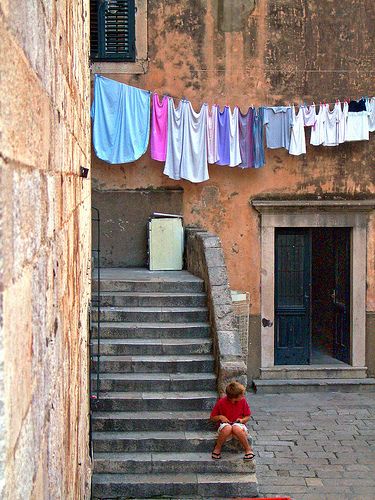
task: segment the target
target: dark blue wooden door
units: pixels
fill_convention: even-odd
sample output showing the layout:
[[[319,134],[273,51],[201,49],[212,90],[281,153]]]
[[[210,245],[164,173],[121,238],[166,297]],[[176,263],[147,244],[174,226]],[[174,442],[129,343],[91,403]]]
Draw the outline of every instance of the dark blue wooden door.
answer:
[[[338,359],[346,363],[350,363],[350,228],[338,228],[334,230],[335,241],[334,239],[335,265],[335,287],[332,294],[333,304],[335,317],[333,347],[334,351],[334,356]]]
[[[310,306],[311,271],[311,233],[309,229],[303,228],[290,228],[286,229],[276,229],[275,240],[275,365],[286,364],[309,364],[311,347]]]

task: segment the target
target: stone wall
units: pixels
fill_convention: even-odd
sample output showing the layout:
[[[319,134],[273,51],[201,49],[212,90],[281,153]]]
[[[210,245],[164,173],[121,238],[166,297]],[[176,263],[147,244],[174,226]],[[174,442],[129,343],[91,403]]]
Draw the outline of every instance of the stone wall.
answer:
[[[89,446],[88,353],[87,348],[91,229],[90,218],[90,180],[79,178],[80,166],[90,166],[89,75],[88,58],[89,36],[88,1],[58,0],[54,2],[43,0],[13,2],[1,1],[0,14],[1,91],[0,154],[1,195],[0,206],[0,381],[0,408],[1,498],[16,500],[52,498],[75,499],[89,498],[90,467]]]
[[[204,280],[208,301],[209,313],[214,349],[214,353],[217,376],[217,388],[220,395],[225,394],[225,387],[231,380],[237,380],[246,387],[247,383],[246,361],[242,355],[239,332],[236,328],[231,296],[226,267],[220,240],[217,236],[195,228],[186,228],[186,244],[185,253],[186,269]]]

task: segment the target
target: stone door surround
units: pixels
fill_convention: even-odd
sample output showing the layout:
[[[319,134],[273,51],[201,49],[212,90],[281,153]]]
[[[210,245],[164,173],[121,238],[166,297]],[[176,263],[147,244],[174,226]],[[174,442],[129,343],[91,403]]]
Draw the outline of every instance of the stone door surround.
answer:
[[[351,365],[357,367],[365,367],[366,323],[366,264],[367,242],[367,226],[369,213],[375,206],[375,200],[315,200],[311,201],[299,200],[265,200],[257,199],[251,201],[251,205],[260,213],[261,225],[261,368],[274,367],[274,278],[275,228],[284,227],[352,227],[351,244],[351,300],[350,323],[351,347]]]

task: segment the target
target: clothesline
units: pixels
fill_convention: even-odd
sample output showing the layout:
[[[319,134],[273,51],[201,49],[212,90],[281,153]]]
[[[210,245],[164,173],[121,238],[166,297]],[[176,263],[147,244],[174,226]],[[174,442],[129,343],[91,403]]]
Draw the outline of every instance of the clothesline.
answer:
[[[267,72],[277,72],[284,71],[295,72],[318,73],[330,73],[334,72],[341,73],[354,73],[353,69],[340,69],[336,68],[330,69],[312,69],[296,68],[292,66],[288,71],[285,67],[277,67],[267,68]],[[201,68],[196,69],[190,69],[190,72],[219,72],[228,73],[228,69],[221,69],[219,68],[215,69]],[[264,66],[259,65],[255,65],[250,68],[247,67],[243,68],[243,71],[248,72],[252,71],[255,68],[264,68]],[[361,70],[359,69],[354,72],[359,73],[363,73],[370,74],[375,73],[375,70]]]
[[[341,103],[353,101],[357,101],[361,99],[365,99],[369,96],[362,96],[357,98],[344,98],[338,99],[333,102],[319,101],[314,101],[310,104],[306,104],[306,100],[300,101],[302,103],[300,104],[296,102],[291,102],[287,104],[281,104],[278,106],[290,106],[293,104],[299,107],[308,108],[312,105],[326,105],[333,106],[339,102]],[[185,96],[181,97],[176,96],[168,93],[167,92],[161,93],[157,91],[153,91],[147,90],[152,95],[156,94],[156,95],[164,97],[170,97],[176,100],[189,100]],[[254,108],[259,107],[252,104],[248,107]],[[221,107],[229,106],[225,105]],[[369,95],[373,95],[372,93]],[[240,110],[240,106],[239,107]]]
[[[369,140],[369,132],[375,131],[375,97],[363,97],[357,100],[348,100],[308,105],[304,104],[284,106],[250,106],[244,115],[237,106],[220,108],[217,104],[210,106],[205,102],[197,113],[189,100],[164,94],[161,102],[158,93],[137,88],[95,74],[94,97],[92,108],[94,149],[98,157],[111,164],[134,162],[147,151],[150,136],[150,153],[152,159],[165,162],[164,174],[175,180],[185,179],[194,182],[203,182],[209,178],[208,164],[243,168],[261,168],[265,163],[264,147],[271,149],[284,148],[292,155],[306,154],[305,128],[311,128],[310,144],[314,146],[338,146],[345,142]],[[335,106],[331,110],[329,104]],[[175,104],[173,99],[180,101]]]

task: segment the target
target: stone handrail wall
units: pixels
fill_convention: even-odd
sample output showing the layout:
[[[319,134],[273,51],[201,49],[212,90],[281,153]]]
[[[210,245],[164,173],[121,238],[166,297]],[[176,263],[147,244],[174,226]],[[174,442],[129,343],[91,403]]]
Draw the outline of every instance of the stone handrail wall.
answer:
[[[239,333],[235,326],[235,321],[226,267],[220,239],[215,235],[204,230],[187,227],[186,232],[186,242],[185,251],[186,267],[188,271],[204,280],[207,294],[212,337],[214,342],[214,350],[217,378],[217,387],[219,394],[225,392],[226,383],[236,379],[246,387],[247,383],[247,368],[242,355]]]

